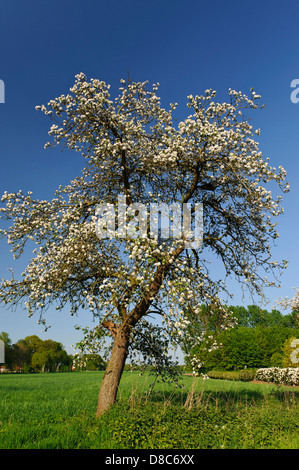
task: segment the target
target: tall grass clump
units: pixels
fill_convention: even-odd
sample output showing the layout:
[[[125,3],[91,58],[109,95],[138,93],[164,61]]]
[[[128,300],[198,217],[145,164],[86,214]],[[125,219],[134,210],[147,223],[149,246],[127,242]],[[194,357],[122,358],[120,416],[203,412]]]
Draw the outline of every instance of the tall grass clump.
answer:
[[[264,394],[257,386],[245,388],[240,387],[230,388],[226,385],[223,391],[217,388],[215,383],[199,389],[203,384],[199,382],[192,385],[189,390],[173,392],[162,390],[155,391],[151,396],[141,396],[135,395],[128,400],[122,400],[103,418],[114,425],[109,431],[110,447],[136,449],[140,448],[165,449],[226,449],[297,448],[299,444],[299,419],[298,396],[295,391],[286,390],[278,392],[276,387]]]

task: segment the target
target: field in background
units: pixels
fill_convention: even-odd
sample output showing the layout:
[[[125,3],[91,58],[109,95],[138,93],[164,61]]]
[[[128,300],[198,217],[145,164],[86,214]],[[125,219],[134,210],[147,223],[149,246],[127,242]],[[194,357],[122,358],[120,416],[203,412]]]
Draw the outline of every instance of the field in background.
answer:
[[[29,374],[9,374],[0,376],[0,449],[40,448],[45,449],[102,449],[138,448],[159,449],[227,449],[299,448],[299,391],[290,387],[278,387],[274,385],[198,378],[184,376],[182,389],[172,385],[157,383],[152,393],[148,393],[154,378],[147,374],[140,376],[138,372],[124,372],[119,391],[117,404],[99,420],[95,418],[99,387],[103,372],[75,372],[71,373]]]

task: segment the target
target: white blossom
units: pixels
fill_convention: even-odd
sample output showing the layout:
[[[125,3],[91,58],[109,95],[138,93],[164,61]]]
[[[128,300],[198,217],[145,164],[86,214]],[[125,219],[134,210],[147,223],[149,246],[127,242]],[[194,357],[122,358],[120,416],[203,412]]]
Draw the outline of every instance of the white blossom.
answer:
[[[188,116],[179,122],[172,117],[178,103],[171,104],[169,111],[163,108],[157,95],[158,83],[149,88],[147,82],[138,83],[122,80],[117,94],[111,98],[110,86],[103,81],[95,79],[88,80],[81,72],[69,92],[37,108],[53,121],[49,134],[51,141],[45,146],[62,146],[80,153],[86,163],[82,174],[57,191],[51,201],[34,199],[32,192],[4,193],[2,197],[1,220],[12,221],[11,227],[1,229],[1,236],[8,239],[13,255],[17,258],[22,255],[29,240],[36,245],[32,257],[20,280],[14,278],[1,280],[0,300],[13,306],[23,301],[30,315],[37,311],[42,315],[53,303],[59,311],[68,307],[73,316],[81,309],[89,309],[97,319],[99,326],[111,336],[126,323],[133,328],[144,316],[155,315],[161,317],[171,340],[179,342],[187,337],[192,315],[203,320],[201,304],[210,305],[218,315],[219,330],[231,327],[235,321],[222,305],[221,294],[228,292],[223,279],[212,279],[204,252],[210,249],[222,262],[227,276],[234,275],[239,282],[262,296],[264,287],[273,283],[260,275],[260,269],[270,270],[284,268],[284,263],[271,261],[271,242],[278,237],[274,218],[283,212],[280,197],[265,187],[270,183],[285,192],[289,189],[284,168],[272,168],[264,158],[254,137],[261,132],[254,130],[246,116],[246,110],[258,109],[260,96],[251,90],[251,97],[230,89],[227,102],[216,103],[216,91],[208,88],[203,95],[188,95],[187,102]],[[203,250],[186,250],[183,240],[170,239],[162,241],[148,237],[132,239],[99,239],[96,235],[96,205],[103,203],[115,204],[120,193],[125,195],[127,205],[137,202],[147,205],[153,202],[202,203],[204,208],[204,227]],[[215,347],[215,338],[204,338],[209,348]]]

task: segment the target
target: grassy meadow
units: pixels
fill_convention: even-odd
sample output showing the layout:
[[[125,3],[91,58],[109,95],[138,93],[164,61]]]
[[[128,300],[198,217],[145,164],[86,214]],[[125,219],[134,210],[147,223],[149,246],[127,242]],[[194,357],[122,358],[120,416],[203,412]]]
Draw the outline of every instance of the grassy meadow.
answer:
[[[299,389],[249,382],[237,382],[184,376],[181,388],[158,382],[150,395],[149,388],[154,379],[147,374],[140,376],[138,372],[124,372],[119,391],[117,404],[98,420],[95,416],[99,387],[103,372],[74,372],[70,373],[23,374],[0,374],[0,449],[204,449],[299,449]]]

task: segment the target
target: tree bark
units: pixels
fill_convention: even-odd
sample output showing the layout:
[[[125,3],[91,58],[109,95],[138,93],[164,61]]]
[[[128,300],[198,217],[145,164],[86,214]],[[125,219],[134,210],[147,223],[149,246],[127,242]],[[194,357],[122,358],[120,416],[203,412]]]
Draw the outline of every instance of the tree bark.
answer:
[[[115,335],[111,356],[109,361],[101,384],[98,398],[97,417],[98,417],[107,411],[109,407],[115,403],[118,389],[128,352],[129,338],[129,328],[125,328],[119,327]]]

